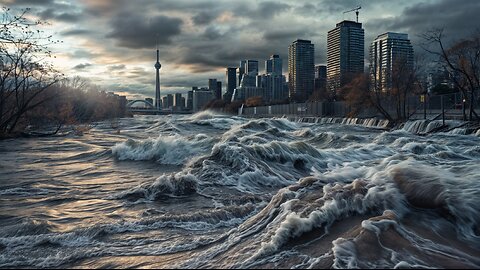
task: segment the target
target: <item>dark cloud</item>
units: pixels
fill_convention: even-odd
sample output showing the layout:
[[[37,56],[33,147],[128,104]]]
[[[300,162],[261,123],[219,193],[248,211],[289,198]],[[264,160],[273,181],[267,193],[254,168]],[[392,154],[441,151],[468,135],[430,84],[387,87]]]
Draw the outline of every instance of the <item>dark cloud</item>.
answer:
[[[92,33],[92,31],[84,29],[72,29],[70,30],[64,31],[60,33],[62,36],[75,36],[84,35],[88,35]]]
[[[219,15],[214,12],[210,11],[204,11],[196,14],[192,17],[192,21],[197,25],[205,25],[210,23]]]
[[[183,22],[181,19],[160,15],[150,19],[143,16],[130,14],[122,14],[124,15],[114,17],[110,24],[113,30],[106,36],[115,39],[119,46],[136,49],[145,48],[153,48],[157,44],[170,44],[173,37],[181,33],[181,26]]]
[[[93,65],[89,63],[81,63],[83,64],[79,64],[73,67],[73,69],[78,70],[84,70],[89,67]]]
[[[4,1],[0,1],[2,5],[17,6],[42,6],[51,4],[55,1],[53,0],[8,0]]]
[[[480,27],[480,21],[478,17],[480,9],[480,1],[472,0],[465,0],[461,1],[457,0],[444,0],[437,3],[422,3],[406,8],[401,16],[398,17],[397,21],[393,23],[392,27],[407,30],[414,34],[418,34],[434,27],[441,27],[446,29],[451,34],[458,36],[463,36],[471,34],[471,30]]]
[[[271,1],[267,1],[265,2],[259,2],[256,6],[252,4],[243,2],[237,2],[231,9],[232,13],[233,13],[237,16],[248,18],[255,20],[267,20],[272,18],[278,15],[291,9],[291,7],[289,4]]]
[[[39,13],[40,18],[41,18],[45,20],[55,20],[65,22],[76,22],[81,20],[82,16],[80,13],[75,13],[59,12],[53,8],[47,8]]]
[[[55,19],[60,21],[67,22],[76,22],[81,20],[82,15],[77,13],[60,13],[55,16]]]
[[[326,1],[322,2],[319,6],[316,7],[321,8],[322,8],[332,13],[342,13],[357,7],[358,6],[362,6],[360,7],[365,8],[373,1],[364,1],[360,4],[358,0],[344,0],[340,1]],[[379,4],[381,3],[376,3]]]
[[[366,33],[368,40],[366,37],[366,48],[371,43],[376,36],[385,32],[390,31],[407,33],[414,44],[422,43],[421,35],[434,28],[444,28],[446,35],[457,40],[463,38],[472,34],[475,29],[480,29],[480,20],[478,20],[478,12],[480,9],[480,1],[472,0],[441,0],[441,1],[425,3],[419,3],[406,7],[400,15],[391,18],[383,19],[372,19],[365,23]]]
[[[291,42],[299,38],[305,39],[309,39],[309,37],[312,37],[317,35],[318,33],[314,32],[310,29],[306,28],[302,28],[298,29],[288,29],[271,31],[267,31],[263,34],[263,38],[269,42],[281,40],[279,41],[287,41]]]
[[[259,5],[258,9],[258,13],[261,17],[266,18],[271,18],[278,14],[279,14],[286,11],[290,9],[292,7],[288,4],[271,1],[266,1],[268,2],[261,2]]]
[[[223,37],[219,30],[216,27],[212,26],[206,28],[203,34],[203,36],[210,40],[215,40],[219,41],[219,38]]]
[[[177,12],[187,12],[189,13],[205,11],[210,12],[221,7],[216,1],[208,0],[194,0],[196,1],[188,0],[159,0],[155,1],[149,0],[134,0],[136,1],[128,0],[83,0],[86,13],[95,16],[118,16],[121,12],[125,15],[136,15],[134,14],[129,14],[132,12],[143,15],[148,14],[152,11],[164,12],[167,14],[172,11]]]

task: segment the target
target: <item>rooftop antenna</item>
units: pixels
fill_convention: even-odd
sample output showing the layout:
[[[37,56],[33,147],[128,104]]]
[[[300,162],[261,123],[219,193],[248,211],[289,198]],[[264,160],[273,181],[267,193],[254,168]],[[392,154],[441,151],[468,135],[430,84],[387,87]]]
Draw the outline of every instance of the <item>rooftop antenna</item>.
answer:
[[[357,6],[356,8],[346,11],[343,12],[343,14],[355,11],[356,15],[356,21],[358,24],[359,11],[361,8],[361,6]]]

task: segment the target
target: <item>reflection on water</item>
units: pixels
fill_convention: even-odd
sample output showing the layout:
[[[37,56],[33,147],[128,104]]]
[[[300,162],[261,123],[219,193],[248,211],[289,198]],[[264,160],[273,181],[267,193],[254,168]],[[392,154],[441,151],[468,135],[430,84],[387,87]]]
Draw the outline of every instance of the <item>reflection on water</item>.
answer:
[[[388,132],[378,129],[352,125],[295,123],[284,119],[249,119],[222,116],[206,112],[191,116],[141,116],[120,121],[120,134],[102,122],[84,135],[30,139],[13,139],[0,142],[0,267],[130,267],[134,268],[201,267],[257,268],[360,267],[480,267],[479,225],[480,171],[480,139],[474,135],[442,134],[419,136],[410,133],[408,129]]]

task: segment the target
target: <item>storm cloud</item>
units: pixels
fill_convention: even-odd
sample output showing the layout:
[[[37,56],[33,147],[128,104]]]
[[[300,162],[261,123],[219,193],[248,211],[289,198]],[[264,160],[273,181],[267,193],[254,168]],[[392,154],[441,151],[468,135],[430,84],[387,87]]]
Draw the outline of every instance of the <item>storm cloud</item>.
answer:
[[[161,15],[148,19],[135,16],[129,16],[126,14],[113,18],[110,23],[112,30],[107,36],[108,38],[112,38],[116,40],[119,46],[135,49],[148,48],[154,48],[157,44],[161,45],[170,44],[173,37],[181,33],[181,26],[183,22],[181,19]]]
[[[317,64],[324,64],[326,60],[326,46],[327,32],[342,20],[355,20],[355,12],[343,13],[361,4],[359,19],[364,25],[366,55],[369,46],[375,37],[387,31],[407,33],[415,47],[416,53],[420,51],[421,34],[435,27],[444,28],[447,35],[457,40],[466,37],[480,27],[477,13],[480,9],[480,0],[410,0],[398,1],[370,0],[315,1],[301,0],[296,1],[246,0],[241,2],[226,0],[135,0],[91,0],[73,1],[47,0],[0,0],[1,5],[17,8],[31,7],[41,19],[50,21],[54,29],[53,34],[64,40],[64,53],[70,61],[77,64],[73,69],[96,78],[96,83],[130,92],[134,95],[153,95],[155,50],[158,44],[160,52],[162,89],[167,93],[171,91],[186,91],[193,86],[206,86],[209,78],[225,79],[225,67],[238,65],[241,59],[257,59],[263,71],[263,61],[273,54],[279,54],[284,60],[284,72],[287,73],[287,60],[288,46],[298,38],[312,40],[315,46],[315,59]],[[66,68],[71,69],[72,63]]]

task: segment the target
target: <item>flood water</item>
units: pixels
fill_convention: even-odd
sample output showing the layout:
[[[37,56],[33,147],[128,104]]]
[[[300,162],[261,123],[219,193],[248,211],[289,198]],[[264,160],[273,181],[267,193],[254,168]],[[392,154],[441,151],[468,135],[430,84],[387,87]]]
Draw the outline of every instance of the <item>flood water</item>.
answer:
[[[329,123],[302,123],[281,119],[249,119],[204,112],[196,115],[178,116],[141,116],[120,120],[118,133],[109,122],[100,123],[82,135],[71,134],[55,137],[0,140],[0,268],[325,268],[424,267],[447,268],[480,268],[480,137],[456,132],[418,136],[411,132],[412,123],[404,130],[388,131],[379,128]]]

